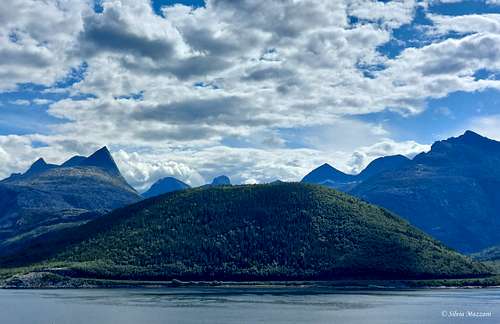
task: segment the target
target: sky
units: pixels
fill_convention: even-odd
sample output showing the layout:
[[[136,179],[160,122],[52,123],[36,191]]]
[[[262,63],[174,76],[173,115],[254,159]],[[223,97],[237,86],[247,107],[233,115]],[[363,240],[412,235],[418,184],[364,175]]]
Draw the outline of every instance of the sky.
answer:
[[[0,178],[24,171],[40,156],[50,163],[60,163],[75,155],[87,155],[105,145],[110,149],[124,176],[140,192],[160,178],[171,175],[192,185],[200,185],[221,174],[227,175],[236,183],[262,183],[276,180],[297,181],[313,168],[326,162],[345,172],[357,173],[376,157],[397,154],[409,156],[428,150],[434,141],[458,135],[469,129],[500,141],[500,1],[416,0],[386,1],[360,0],[206,0],[166,1],[152,0],[13,0],[0,10]]]

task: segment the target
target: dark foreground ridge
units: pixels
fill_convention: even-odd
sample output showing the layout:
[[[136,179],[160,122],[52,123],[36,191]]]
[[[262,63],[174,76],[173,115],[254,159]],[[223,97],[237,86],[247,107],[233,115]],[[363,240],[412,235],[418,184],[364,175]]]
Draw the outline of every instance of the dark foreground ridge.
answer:
[[[79,227],[65,230],[41,238],[22,252],[0,260],[3,266],[21,266],[43,261],[41,267],[57,267],[60,273],[74,277],[137,280],[321,280],[335,280],[344,278],[389,279],[481,277],[489,274],[489,268],[447,248],[440,243],[391,213],[334,190],[314,185],[282,183],[273,185],[227,186],[184,190],[149,199],[115,211],[108,215]]]

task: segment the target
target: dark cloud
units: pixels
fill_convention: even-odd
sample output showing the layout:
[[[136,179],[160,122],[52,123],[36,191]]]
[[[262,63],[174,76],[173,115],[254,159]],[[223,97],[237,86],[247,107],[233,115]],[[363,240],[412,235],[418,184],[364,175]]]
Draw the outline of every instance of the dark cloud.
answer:
[[[139,58],[132,60],[128,58],[121,59],[121,63],[123,67],[131,71],[140,75],[147,75],[156,76],[170,74],[181,80],[185,80],[194,77],[198,77],[207,75],[210,73],[220,71],[232,66],[226,59],[215,57],[198,56],[185,59],[165,61],[158,64],[148,64]]]
[[[214,37],[214,33],[207,29],[191,27],[192,26],[182,29],[182,35],[184,40],[193,50],[212,55],[216,56],[219,55],[227,55],[235,52],[239,50],[241,44],[235,44],[231,42],[224,38],[218,38]]]
[[[269,68],[259,69],[251,71],[243,78],[243,80],[262,81],[272,79],[281,79],[288,78],[294,76],[294,72],[291,70],[282,68],[270,67]]]
[[[145,107],[131,115],[132,119],[140,121],[154,121],[165,122],[169,124],[187,124],[241,126],[246,125],[250,126],[261,125],[265,125],[273,122],[268,119],[259,117],[255,107],[251,106],[249,101],[239,97],[231,96],[233,97],[224,97],[209,99],[188,100],[164,105],[160,105],[150,108]]]
[[[88,55],[94,55],[104,51],[109,51],[119,53],[128,53],[143,57],[147,57],[156,60],[168,60],[172,57],[174,46],[168,40],[160,39],[150,39],[142,35],[138,35],[128,30],[127,27],[118,22],[108,21],[103,21],[100,16],[90,16],[85,19],[84,26],[84,30],[80,35],[79,42],[84,52]]]
[[[209,139],[215,137],[218,133],[212,128],[204,126],[194,125],[183,125],[181,126],[175,126],[171,128],[167,129],[155,129],[141,130],[134,132],[138,137],[146,141],[179,141],[183,142],[188,141],[204,140]]]
[[[39,68],[50,67],[53,63],[51,57],[47,57],[42,54],[43,53],[37,52],[20,51],[9,49],[3,48],[5,49],[0,49],[0,65],[17,66],[32,67]]]

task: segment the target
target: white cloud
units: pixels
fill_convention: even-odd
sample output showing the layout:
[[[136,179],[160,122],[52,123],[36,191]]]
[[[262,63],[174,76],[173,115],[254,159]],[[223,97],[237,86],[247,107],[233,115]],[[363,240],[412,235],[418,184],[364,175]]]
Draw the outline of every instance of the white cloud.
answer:
[[[434,24],[430,30],[432,33],[445,34],[451,31],[461,33],[500,33],[500,14],[476,14],[457,16],[449,16],[430,14],[427,17],[432,20]]]
[[[500,114],[498,115],[493,115],[477,117],[472,119],[467,127],[467,128],[476,132],[484,136],[500,141]]]
[[[167,156],[150,155],[148,154],[128,153],[120,149],[119,151],[114,153],[114,158],[118,165],[122,174],[138,191],[142,192],[148,189],[156,181],[167,176],[171,176],[183,181],[192,186],[199,186],[207,183],[200,174],[189,166],[175,161],[170,161]]]
[[[67,73],[72,65],[80,62],[71,53],[72,48],[76,43],[76,37],[82,27],[82,12],[89,10],[89,1],[75,0],[62,1],[50,0],[44,1],[14,0],[3,6],[0,12],[0,90],[14,89],[17,83],[25,83],[29,82],[48,85],[61,78]]]
[[[376,22],[381,22],[381,24],[394,28],[400,27],[402,25],[410,23],[412,21],[417,2],[414,0],[399,0],[388,2],[382,2],[374,0],[373,1],[359,0],[355,0],[353,1],[349,1],[349,12],[350,14],[359,18]]]
[[[210,0],[205,7],[196,9],[180,5],[163,7],[164,17],[154,14],[149,0],[104,0],[102,13],[94,13],[88,1],[39,1],[15,0],[9,10],[0,12],[0,66],[0,89],[12,89],[20,81],[49,85],[66,74],[71,66],[88,65],[82,80],[65,91],[72,97],[50,103],[49,113],[62,123],[50,126],[50,136],[33,135],[3,138],[0,175],[23,168],[40,154],[56,160],[74,154],[88,154],[90,150],[106,144],[111,147],[127,179],[141,190],[161,176],[173,175],[193,184],[209,181],[211,177],[224,173],[232,177],[235,182],[265,182],[277,179],[298,180],[314,166],[328,161],[344,171],[357,171],[374,158],[384,154],[411,154],[426,147],[414,142],[400,143],[391,139],[392,134],[378,124],[363,122],[356,116],[376,113],[389,109],[404,115],[417,114],[426,108],[425,101],[431,98],[442,98],[455,91],[475,91],[487,88],[500,88],[499,80],[475,80],[474,73],[479,69],[500,70],[500,36],[498,32],[498,15],[473,15],[457,17],[429,16],[436,25],[428,32],[439,36],[452,31],[467,34],[455,39],[433,38],[431,44],[417,48],[406,48],[395,58],[384,56],[378,49],[393,38],[393,29],[411,22],[420,3],[416,1],[318,1]],[[34,139],[48,146],[42,148],[33,146]],[[45,99],[34,99],[34,104],[49,104]],[[352,16],[359,18],[359,23],[349,24]],[[24,143],[16,149],[15,141]],[[49,92],[63,91],[54,87]],[[352,152],[356,152],[356,159],[351,159]]]
[[[8,102],[13,105],[22,106],[28,106],[32,103],[29,100],[19,99],[16,100]]]
[[[349,164],[352,173],[359,173],[372,161],[380,157],[400,154],[405,156],[411,158],[420,153],[430,151],[430,145],[423,145],[414,141],[396,142],[390,139],[385,139],[373,145],[362,147],[354,152],[348,164]]]

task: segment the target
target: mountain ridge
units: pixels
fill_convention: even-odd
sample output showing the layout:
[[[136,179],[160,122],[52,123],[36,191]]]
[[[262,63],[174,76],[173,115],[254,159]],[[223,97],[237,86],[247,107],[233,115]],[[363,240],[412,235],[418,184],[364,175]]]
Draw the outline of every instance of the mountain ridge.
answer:
[[[72,158],[61,165],[48,164],[41,158],[34,162],[27,172],[9,177],[0,182],[0,212],[0,248],[9,249],[47,231],[57,230],[62,227],[72,225],[77,225],[103,215],[113,209],[138,201],[140,197],[121,175],[107,148],[101,149],[88,158]]]
[[[338,189],[354,195],[374,204],[387,208],[408,220],[414,225],[450,246],[464,252],[475,252],[500,243],[500,237],[496,234],[500,229],[500,220],[496,215],[500,207],[500,194],[497,189],[500,185],[500,142],[488,138],[471,131],[467,131],[462,135],[435,142],[429,151],[417,155],[412,159],[390,168],[381,172],[377,172],[364,180],[357,175],[357,181],[347,185],[336,185]]]
[[[328,280],[342,278],[415,278],[480,276],[490,274],[487,268],[449,249],[393,214],[337,191],[319,186],[296,183],[283,183],[268,185],[220,186],[183,190],[148,199],[121,209],[79,227],[61,231],[58,236],[43,237],[37,242],[13,256],[0,258],[1,265],[10,266],[43,261],[56,264],[81,277],[117,279],[154,280],[175,279],[190,280],[293,280],[297,279]]]

